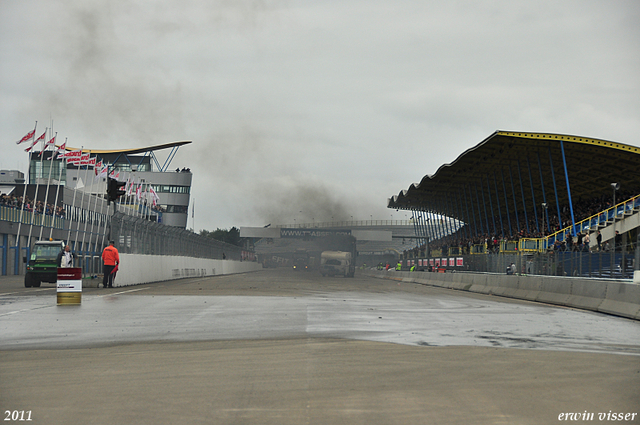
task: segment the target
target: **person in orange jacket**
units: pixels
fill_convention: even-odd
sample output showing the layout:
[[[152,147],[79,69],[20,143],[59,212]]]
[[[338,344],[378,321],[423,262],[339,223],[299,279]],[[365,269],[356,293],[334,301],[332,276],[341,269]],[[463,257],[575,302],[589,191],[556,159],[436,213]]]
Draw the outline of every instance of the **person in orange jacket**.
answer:
[[[116,268],[120,262],[118,250],[114,246],[114,241],[109,241],[109,246],[105,247],[102,254],[103,264],[103,271],[104,275],[103,280],[103,288],[107,287],[112,288],[115,275]]]

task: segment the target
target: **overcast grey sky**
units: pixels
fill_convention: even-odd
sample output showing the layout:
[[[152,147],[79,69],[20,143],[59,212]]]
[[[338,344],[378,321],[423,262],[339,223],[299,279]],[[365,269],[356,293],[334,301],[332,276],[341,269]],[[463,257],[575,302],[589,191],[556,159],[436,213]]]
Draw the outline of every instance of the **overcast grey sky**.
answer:
[[[321,1],[199,0],[105,1],[3,0],[0,4],[0,133],[3,139],[0,168],[26,171],[27,155],[14,143],[37,124],[39,134],[52,118],[59,142],[68,137],[68,146],[101,149],[138,147],[191,139],[193,143],[180,149],[171,167],[190,167],[194,174],[195,230],[344,219],[404,219],[406,214],[385,208],[388,198],[453,160],[498,129],[572,134],[640,146],[640,0],[443,1],[359,0]]]

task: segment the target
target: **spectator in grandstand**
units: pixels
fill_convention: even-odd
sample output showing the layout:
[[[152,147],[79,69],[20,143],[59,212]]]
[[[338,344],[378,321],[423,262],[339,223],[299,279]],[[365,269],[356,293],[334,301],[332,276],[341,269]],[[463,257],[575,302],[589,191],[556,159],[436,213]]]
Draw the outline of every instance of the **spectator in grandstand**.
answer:
[[[562,242],[558,239],[556,239],[554,243],[554,250],[556,251],[560,251],[562,247]]]
[[[577,233],[577,237],[576,250],[581,251],[582,251],[583,245],[583,237],[582,232]]]
[[[566,243],[566,249],[570,251],[574,250],[573,249],[573,237],[571,233],[572,232],[568,232],[565,239]]]
[[[600,231],[598,229],[596,239],[597,243],[598,251],[602,251],[602,236]]]
[[[614,247],[615,251],[622,251],[622,235],[616,229],[615,233],[615,237],[614,241],[615,243]]]
[[[583,240],[584,244],[584,251],[590,252],[590,236],[588,232],[589,231],[587,231],[584,236]]]

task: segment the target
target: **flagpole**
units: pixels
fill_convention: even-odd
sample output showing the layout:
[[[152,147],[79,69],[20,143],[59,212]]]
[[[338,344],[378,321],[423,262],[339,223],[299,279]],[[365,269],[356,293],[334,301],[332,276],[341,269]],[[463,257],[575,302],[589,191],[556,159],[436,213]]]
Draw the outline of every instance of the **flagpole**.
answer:
[[[149,196],[150,192],[149,191],[150,185],[151,184],[147,183],[147,188],[145,192],[145,220],[150,221],[150,213],[149,200]]]
[[[52,226],[51,226],[49,238],[51,239],[55,221],[57,205],[58,200],[61,186],[61,179],[63,167],[67,166],[66,165],[66,158],[63,156],[60,163],[60,169],[58,181],[58,190],[57,190],[55,199],[54,204],[54,216]],[[57,149],[55,152],[56,156],[59,156],[59,152]],[[64,146],[66,147],[67,138],[65,138],[65,141]],[[56,158],[52,158],[52,165],[53,167],[53,162]]]
[[[37,200],[39,190],[39,186],[37,172],[36,170],[36,186],[34,198],[34,202],[32,206],[32,216],[31,218],[28,239],[28,245],[30,248],[30,240],[32,233],[33,226],[35,219]],[[42,169],[42,152],[44,148],[44,144],[40,152],[41,162],[40,168]],[[44,143],[46,143],[46,136],[47,128],[45,128],[45,134]]]
[[[151,190],[151,185],[149,182],[147,185],[146,197],[147,215],[147,221],[150,221],[151,219],[151,209],[150,204],[151,206],[151,202],[150,198],[151,194],[150,188]]]
[[[141,178],[141,182],[139,184],[139,194],[137,191],[136,193],[138,204],[138,217],[143,220],[144,215],[143,194],[144,184]]]
[[[67,239],[67,244],[70,244],[70,238],[73,221],[75,206],[75,202],[77,191],[77,189],[74,185],[74,194],[72,204],[72,209],[71,218],[69,223],[69,227]],[[82,157],[82,155],[83,147],[81,147],[80,153],[80,157]],[[74,251],[76,251],[78,247],[74,246]],[[79,174],[79,164],[78,166],[78,176]],[[76,185],[77,187],[77,182]]]
[[[90,238],[88,243],[91,247],[93,238],[95,225],[95,220],[92,220],[92,230],[90,233]],[[97,205],[99,196],[98,194],[94,194],[94,200],[95,198],[94,207],[92,210],[95,215],[97,212]],[[96,236],[95,239],[96,243],[93,243],[94,249],[93,248],[93,253],[97,252],[96,251],[96,244],[99,237],[99,233],[95,232]],[[97,164],[94,164],[94,173],[96,173],[97,169]],[[91,266],[93,266],[93,256],[91,259]],[[101,176],[98,173],[97,177]],[[96,162],[97,160],[97,155],[96,157]],[[94,177],[94,181],[96,180]],[[99,230],[99,226],[98,224],[98,228]],[[93,268],[90,269],[93,270]]]
[[[84,208],[84,199],[86,192],[85,187],[86,189],[86,183],[84,183],[83,184],[83,191],[81,201],[81,210],[85,209]],[[76,245],[77,245],[79,237],[79,233],[80,221],[79,219],[77,224],[76,239]],[[85,182],[86,182],[88,173],[88,165],[86,165],[85,172]],[[80,165],[81,167],[82,165],[82,156],[81,154]],[[82,246],[81,250],[84,250],[85,246]],[[86,216],[85,218],[85,225],[86,223]],[[90,157],[90,152],[89,154],[89,159]],[[84,261],[84,257],[83,255],[83,259]],[[84,237],[83,240],[84,242]]]
[[[117,198],[115,202],[117,206],[117,211],[121,213],[122,213],[122,207],[120,198]],[[117,181],[119,181],[119,175],[120,171],[117,171],[116,175],[115,173],[114,175],[114,179]],[[114,165],[114,172],[116,171],[115,164]]]
[[[107,213],[105,217],[104,218],[104,224],[102,234],[102,239],[100,247],[101,251],[104,244],[104,240],[106,233],[106,229],[108,220],[109,220],[108,214],[108,210],[107,208]],[[103,197],[101,207],[101,215],[104,215],[103,211],[106,204],[107,203],[105,199]],[[97,251],[98,236],[96,239],[96,248],[94,248],[94,251]]]
[[[20,210],[19,223],[16,238],[16,258],[20,257],[19,247],[20,245],[20,232],[23,219],[24,206],[24,202],[26,197],[27,186],[29,181],[30,175],[31,154],[31,150],[29,150],[29,157],[27,171],[27,178],[24,182],[22,202],[21,201]],[[37,127],[37,121],[35,121],[34,130],[32,138],[32,142],[35,138]]]
[[[138,202],[138,217],[142,219],[144,218],[143,194],[144,184],[141,178],[141,182],[139,184],[139,195],[137,191],[136,194]]]
[[[138,185],[139,185],[134,178],[133,190],[132,194],[133,198],[133,206],[134,204],[133,216],[137,219],[140,214],[139,208],[140,208],[139,204],[138,191]]]
[[[50,171],[49,173],[45,195],[44,207],[43,214],[43,220],[46,219],[46,214],[48,203],[48,196],[50,187],[52,170],[53,166],[53,156],[55,153],[55,149],[52,153],[50,167]],[[39,240],[42,240],[42,235],[44,227],[44,221],[40,228]],[[53,137],[54,145],[54,149],[55,147],[55,140],[57,136],[57,131]],[[51,225],[53,229],[53,211],[52,216]],[[45,149],[48,147],[49,143],[45,144]],[[43,158],[44,160],[44,153]]]
[[[147,194],[146,196],[147,191],[146,187],[147,183],[143,183],[142,185],[142,189],[140,191],[140,203],[142,206],[142,212],[141,210],[142,215],[142,219],[145,220],[147,219],[147,203],[145,202],[147,199]]]
[[[131,202],[132,199],[130,193],[130,188],[132,184],[132,177],[133,177],[131,172],[127,172],[127,178],[125,188],[125,195],[127,209],[126,210],[127,214],[125,215],[131,216],[132,213]]]
[[[129,197],[127,192],[128,192],[129,187],[130,173],[128,172],[124,172],[127,178],[125,179],[124,194],[120,197],[125,200],[124,201],[125,205],[125,215],[129,215],[131,209],[129,205]]]
[[[92,190],[95,179],[91,179],[91,184],[89,187],[89,197],[87,205],[87,211],[88,213],[86,218],[85,216],[82,241],[82,245],[85,249],[85,253],[88,254],[89,252],[86,248],[85,240],[89,218],[88,216],[91,212],[91,207],[90,209],[91,202]],[[88,173],[88,171],[91,160],[91,156],[89,156],[89,162],[86,167],[86,176]],[[91,245],[91,235],[88,244]],[[86,257],[83,257],[85,264],[86,266]],[[95,174],[95,169],[94,172]]]

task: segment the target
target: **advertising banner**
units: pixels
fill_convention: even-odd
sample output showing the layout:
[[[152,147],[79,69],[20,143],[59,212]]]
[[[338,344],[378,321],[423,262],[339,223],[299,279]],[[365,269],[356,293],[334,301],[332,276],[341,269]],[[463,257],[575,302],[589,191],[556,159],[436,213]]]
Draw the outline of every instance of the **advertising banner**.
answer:
[[[280,228],[280,238],[300,238],[304,239],[315,238],[319,238],[334,235],[351,235],[351,230],[341,230],[339,231],[331,230],[314,229],[298,228],[292,229],[290,228]]]
[[[58,268],[57,279],[57,305],[68,305],[79,304],[81,303],[82,283],[82,268]]]

